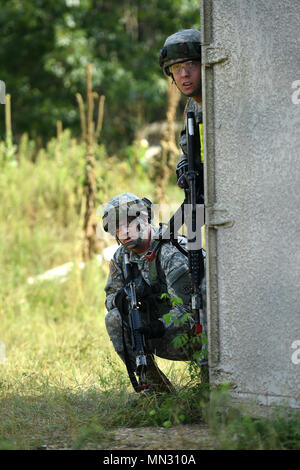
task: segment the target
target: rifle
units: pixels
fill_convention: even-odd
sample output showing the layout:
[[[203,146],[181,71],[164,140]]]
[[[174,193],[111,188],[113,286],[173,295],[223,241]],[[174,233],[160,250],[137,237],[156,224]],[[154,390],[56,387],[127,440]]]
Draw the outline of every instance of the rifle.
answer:
[[[188,157],[188,169],[184,176],[189,187],[185,191],[187,202],[191,211],[191,221],[187,224],[188,242],[188,253],[190,272],[192,280],[192,292],[191,301],[194,317],[196,321],[196,335],[207,332],[206,320],[204,316],[203,307],[203,299],[201,289],[201,282],[204,276],[204,259],[201,245],[194,248],[190,245],[197,244],[197,227],[199,232],[202,228],[197,226],[197,203],[202,202],[204,189],[203,178],[203,166],[201,162],[198,172],[196,166],[201,160],[201,155],[199,127],[196,123],[194,112],[188,112],[186,129],[187,135]],[[207,352],[201,364],[207,363]]]
[[[132,274],[132,270],[128,254],[124,252],[124,256],[126,281],[125,291],[129,302],[129,323],[131,334],[132,347],[136,354],[136,372],[131,369],[124,336],[124,328],[123,331],[123,339],[125,358],[125,363],[127,368],[128,374],[134,389],[137,392],[146,391],[150,388],[146,381],[146,376],[147,364],[145,352],[145,342],[144,335],[139,330],[142,326],[140,314],[138,307],[134,280]],[[135,372],[138,377],[138,382],[135,376]]]
[[[181,164],[177,166],[177,175],[181,182],[179,186],[185,190],[185,199],[181,205],[163,230],[163,224],[160,224],[160,229],[157,236],[162,244],[163,243],[170,240],[178,249],[188,257],[192,284],[191,306],[196,321],[195,334],[207,333],[206,319],[203,310],[203,299],[201,289],[201,282],[204,276],[204,258],[197,234],[202,229],[199,225],[197,206],[204,203],[204,197],[203,166],[201,162],[201,147],[199,131],[199,126],[197,125],[194,112],[188,112],[186,125],[188,156],[188,160],[182,160]],[[188,243],[187,248],[187,252],[181,247],[176,238],[176,234],[183,224],[186,222]],[[159,248],[159,243],[153,251],[149,251],[146,255],[147,261],[153,261]],[[204,358],[200,365],[207,365],[207,352]],[[188,210],[188,217],[185,217],[186,207]]]

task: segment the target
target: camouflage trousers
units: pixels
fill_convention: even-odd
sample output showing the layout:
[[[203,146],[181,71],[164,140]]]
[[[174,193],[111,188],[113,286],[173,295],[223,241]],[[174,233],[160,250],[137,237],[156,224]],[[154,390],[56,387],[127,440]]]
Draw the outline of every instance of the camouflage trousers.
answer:
[[[190,342],[182,347],[175,347],[173,342],[175,338],[184,333],[192,337],[194,328],[193,329],[194,323],[193,319],[189,319],[188,325],[180,326],[176,326],[176,321],[172,321],[167,324],[164,322],[166,329],[163,337],[146,341],[146,354],[153,354],[161,358],[176,361],[188,361],[192,360],[192,356],[195,351],[201,350],[201,343],[199,339],[195,341]],[[124,337],[130,362],[132,368],[135,369],[135,355],[132,348],[130,329],[128,323],[127,318],[123,320],[123,326],[122,323],[122,318],[117,308],[114,308],[108,312],[105,319],[106,327],[109,336],[115,350],[122,360],[125,362],[124,354],[123,335],[122,329],[124,329]],[[182,311],[177,314],[173,315],[177,318],[183,315]]]

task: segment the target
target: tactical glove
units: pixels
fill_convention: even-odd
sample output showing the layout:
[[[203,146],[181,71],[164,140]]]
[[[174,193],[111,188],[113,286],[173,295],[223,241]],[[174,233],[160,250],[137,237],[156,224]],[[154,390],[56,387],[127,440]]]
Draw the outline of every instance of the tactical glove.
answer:
[[[137,300],[140,301],[144,299],[145,299],[152,294],[152,292],[153,288],[146,283],[142,276],[138,276],[135,280],[135,287]]]
[[[165,331],[165,327],[162,321],[158,320],[153,320],[153,321],[148,324],[148,325],[141,327],[138,331],[144,335],[147,339],[157,338],[161,338],[164,335]]]
[[[182,189],[188,189],[188,184],[186,180],[186,174],[188,170],[188,160],[182,156],[177,165],[176,168],[177,181],[177,185]]]
[[[129,312],[129,308],[128,304],[127,295],[124,289],[120,289],[117,293],[114,300],[115,305],[118,309],[121,315],[124,316],[128,316]]]

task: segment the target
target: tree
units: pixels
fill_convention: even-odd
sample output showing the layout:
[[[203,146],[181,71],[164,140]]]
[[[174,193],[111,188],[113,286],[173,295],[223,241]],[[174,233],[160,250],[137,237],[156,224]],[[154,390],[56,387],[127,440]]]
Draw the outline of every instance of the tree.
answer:
[[[94,63],[93,83],[97,93],[106,95],[106,117],[102,133],[105,144],[113,151],[121,146],[130,143],[137,128],[142,124],[164,118],[166,106],[166,82],[159,67],[157,58],[166,36],[181,28],[199,27],[199,0],[119,0],[115,2],[104,0],[11,0],[0,7],[0,26],[2,34],[2,46],[0,52],[0,78],[6,82],[7,90],[12,96],[13,127],[16,136],[26,131],[33,137],[42,136],[45,140],[54,135],[57,121],[61,119],[64,127],[70,127],[75,133],[80,134],[80,121],[76,106],[75,94],[84,92],[87,63]]]

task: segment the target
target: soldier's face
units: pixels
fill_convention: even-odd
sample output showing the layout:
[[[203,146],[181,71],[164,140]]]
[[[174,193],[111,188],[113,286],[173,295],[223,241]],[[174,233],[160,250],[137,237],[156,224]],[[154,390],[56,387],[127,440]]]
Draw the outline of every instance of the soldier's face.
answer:
[[[182,93],[186,96],[191,97],[201,97],[201,65],[200,61],[187,61],[185,62],[173,65],[170,69],[172,73],[177,86]]]
[[[147,220],[142,217],[128,217],[127,222],[118,224],[116,230],[116,234],[118,238],[122,245],[124,245],[136,253],[139,254],[144,252],[148,249],[150,241],[150,226],[147,221]]]

